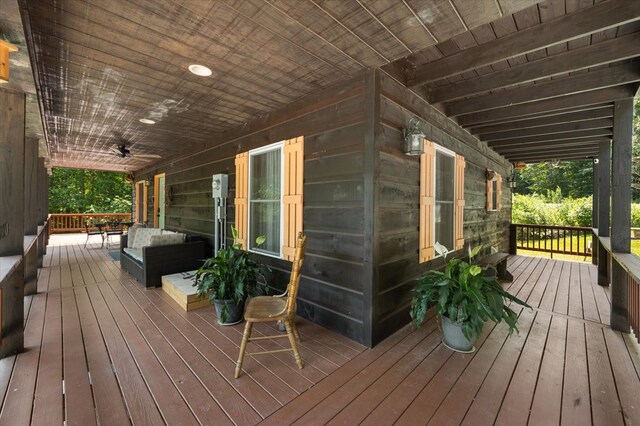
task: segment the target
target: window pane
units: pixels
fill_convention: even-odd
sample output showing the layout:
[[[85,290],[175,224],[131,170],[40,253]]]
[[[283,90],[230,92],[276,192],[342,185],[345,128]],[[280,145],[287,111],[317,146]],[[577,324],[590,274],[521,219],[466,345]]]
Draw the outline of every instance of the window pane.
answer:
[[[435,192],[436,200],[447,201],[453,201],[455,189],[454,187],[455,165],[455,158],[451,156],[438,151],[436,154],[436,185]]]
[[[435,208],[435,231],[436,241],[448,248],[450,250],[452,250],[454,246],[453,227],[453,223],[454,207],[453,203],[436,203]]]
[[[266,251],[278,255],[280,252],[280,201],[276,202],[251,202],[251,209],[249,247],[258,251]],[[266,241],[259,247],[255,247],[255,241],[257,237],[263,235],[266,237]]]
[[[251,156],[251,192],[250,196],[252,200],[272,200],[270,201],[280,200],[281,149],[278,149],[260,154]]]
[[[250,155],[250,191],[249,198],[250,208],[248,245],[251,250],[266,252],[278,256],[280,252],[281,234],[280,226],[281,222],[281,148],[258,154]],[[258,236],[266,236],[266,241],[260,247],[256,247],[255,241]]]
[[[498,197],[498,183],[495,179],[492,183],[492,210],[496,210],[498,205],[497,199]]]
[[[454,215],[455,177],[455,159],[453,156],[437,151],[436,156],[435,203],[434,217],[435,231],[435,240],[449,249],[453,249],[454,245],[454,240],[453,232],[454,226],[453,219]]]

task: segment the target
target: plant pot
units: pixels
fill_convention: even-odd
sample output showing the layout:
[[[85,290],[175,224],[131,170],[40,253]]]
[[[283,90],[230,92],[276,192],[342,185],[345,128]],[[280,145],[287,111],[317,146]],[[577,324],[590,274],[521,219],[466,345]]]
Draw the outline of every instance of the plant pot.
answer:
[[[214,299],[213,301],[215,308],[218,321],[219,325],[233,325],[237,324],[241,322],[243,318],[244,306],[244,301],[240,302],[240,304],[236,304],[234,300],[230,299],[226,300],[220,300]],[[223,316],[223,310],[226,305],[226,317],[224,322],[221,320]]]
[[[474,343],[477,337],[478,336],[474,336],[473,340],[469,340],[463,334],[461,325],[455,322],[451,321],[448,317],[442,316],[441,319],[443,335],[443,342],[448,348],[458,352],[466,353],[470,353],[475,351]]]

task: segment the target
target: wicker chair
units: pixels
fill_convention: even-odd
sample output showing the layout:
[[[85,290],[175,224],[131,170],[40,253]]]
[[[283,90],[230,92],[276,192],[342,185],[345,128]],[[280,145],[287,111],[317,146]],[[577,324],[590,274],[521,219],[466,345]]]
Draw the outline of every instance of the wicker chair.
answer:
[[[303,264],[306,241],[306,237],[300,232],[297,239],[296,249],[289,284],[284,294],[273,296],[259,296],[251,299],[245,309],[244,318],[246,322],[235,373],[235,378],[239,378],[247,345],[249,341],[289,337],[291,348],[250,353],[247,355],[256,355],[286,351],[293,351],[296,363],[301,370],[304,366],[298,350],[296,340],[301,340],[295,323],[296,305],[296,299],[299,287],[300,273]],[[283,323],[286,329],[286,334],[281,334],[251,338],[252,327],[254,322],[276,322]]]

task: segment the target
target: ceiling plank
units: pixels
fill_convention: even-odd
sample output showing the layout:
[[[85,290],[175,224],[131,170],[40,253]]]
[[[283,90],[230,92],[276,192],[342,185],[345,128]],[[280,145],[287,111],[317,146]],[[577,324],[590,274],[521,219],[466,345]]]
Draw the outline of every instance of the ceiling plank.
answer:
[[[513,156],[517,155],[526,156],[531,156],[544,155],[553,156],[563,154],[582,154],[586,152],[598,151],[598,144],[586,144],[582,146],[573,147],[569,148],[559,147],[555,147],[551,146],[546,148],[540,148],[533,150],[526,151],[502,152],[498,151],[498,153],[504,156]]]
[[[633,63],[611,67],[554,80],[547,81],[537,84],[505,90],[490,94],[462,100],[453,101],[445,104],[445,109],[448,116],[457,116],[492,109],[526,103],[584,92],[640,81],[640,68],[637,63]]]
[[[487,142],[488,146],[492,148],[505,147],[503,146],[526,145],[527,143],[540,142],[544,142],[577,141],[583,141],[587,138],[602,137],[608,137],[612,136],[612,129],[591,129],[589,130],[583,130],[552,135],[539,135],[520,138],[516,140],[512,139],[508,140],[492,141]]]
[[[492,141],[510,139],[514,139],[528,136],[543,135],[549,135],[577,131],[581,130],[600,129],[605,128],[610,129],[613,125],[613,118],[605,118],[596,120],[557,124],[552,126],[548,126],[502,132],[487,133],[480,138],[483,141]]]
[[[640,33],[634,33],[629,35],[552,56],[470,79],[429,89],[429,102],[436,103],[453,100],[518,84],[591,67],[607,63],[624,60],[640,55]]]
[[[572,14],[566,15],[526,29],[497,40],[491,44],[478,46],[421,66],[411,71],[407,79],[410,87],[422,85],[428,82],[444,78],[482,66],[527,53],[612,27],[635,21],[640,19],[640,2],[633,0],[609,0],[578,11]]]
[[[628,85],[617,86],[571,95],[518,105],[484,111],[463,115],[457,118],[458,123],[463,127],[501,120],[516,119],[520,119],[526,116],[540,113],[573,109],[580,106],[595,105],[616,100],[629,98],[635,95],[638,85],[636,84],[626,84]]]
[[[605,107],[584,111],[566,113],[519,121],[512,121],[504,123],[478,127],[469,129],[471,133],[477,136],[491,133],[534,128],[539,127],[543,127],[564,123],[571,123],[604,118],[613,117],[613,106],[605,106]]]
[[[565,141],[555,141],[551,142],[547,141],[537,142],[532,142],[524,144],[514,144],[492,147],[493,150],[500,153],[508,152],[525,151],[529,149],[534,149],[542,147],[547,147],[551,144],[557,145],[561,145],[565,147],[580,146],[586,144],[593,143],[606,142],[612,140],[608,135],[603,137],[588,137]]]
[[[562,154],[546,154],[527,156],[516,155],[512,156],[504,156],[511,162],[516,162],[521,161],[529,164],[545,162],[558,161],[562,161],[583,160],[590,159],[598,155],[598,151],[597,150],[593,151],[587,151],[580,153],[570,154],[572,153]]]

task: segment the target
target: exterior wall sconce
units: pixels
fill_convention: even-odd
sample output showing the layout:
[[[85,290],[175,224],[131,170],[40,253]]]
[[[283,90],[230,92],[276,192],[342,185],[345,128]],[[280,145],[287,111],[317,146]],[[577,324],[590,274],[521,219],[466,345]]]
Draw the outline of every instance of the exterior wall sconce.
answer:
[[[508,183],[510,188],[512,189],[516,188],[516,182],[515,173],[514,173],[510,175],[507,180]]]
[[[409,122],[408,126],[403,130],[404,144],[404,152],[406,155],[415,156],[423,154],[424,150],[424,146],[425,132],[420,129],[421,120],[415,116]]]

